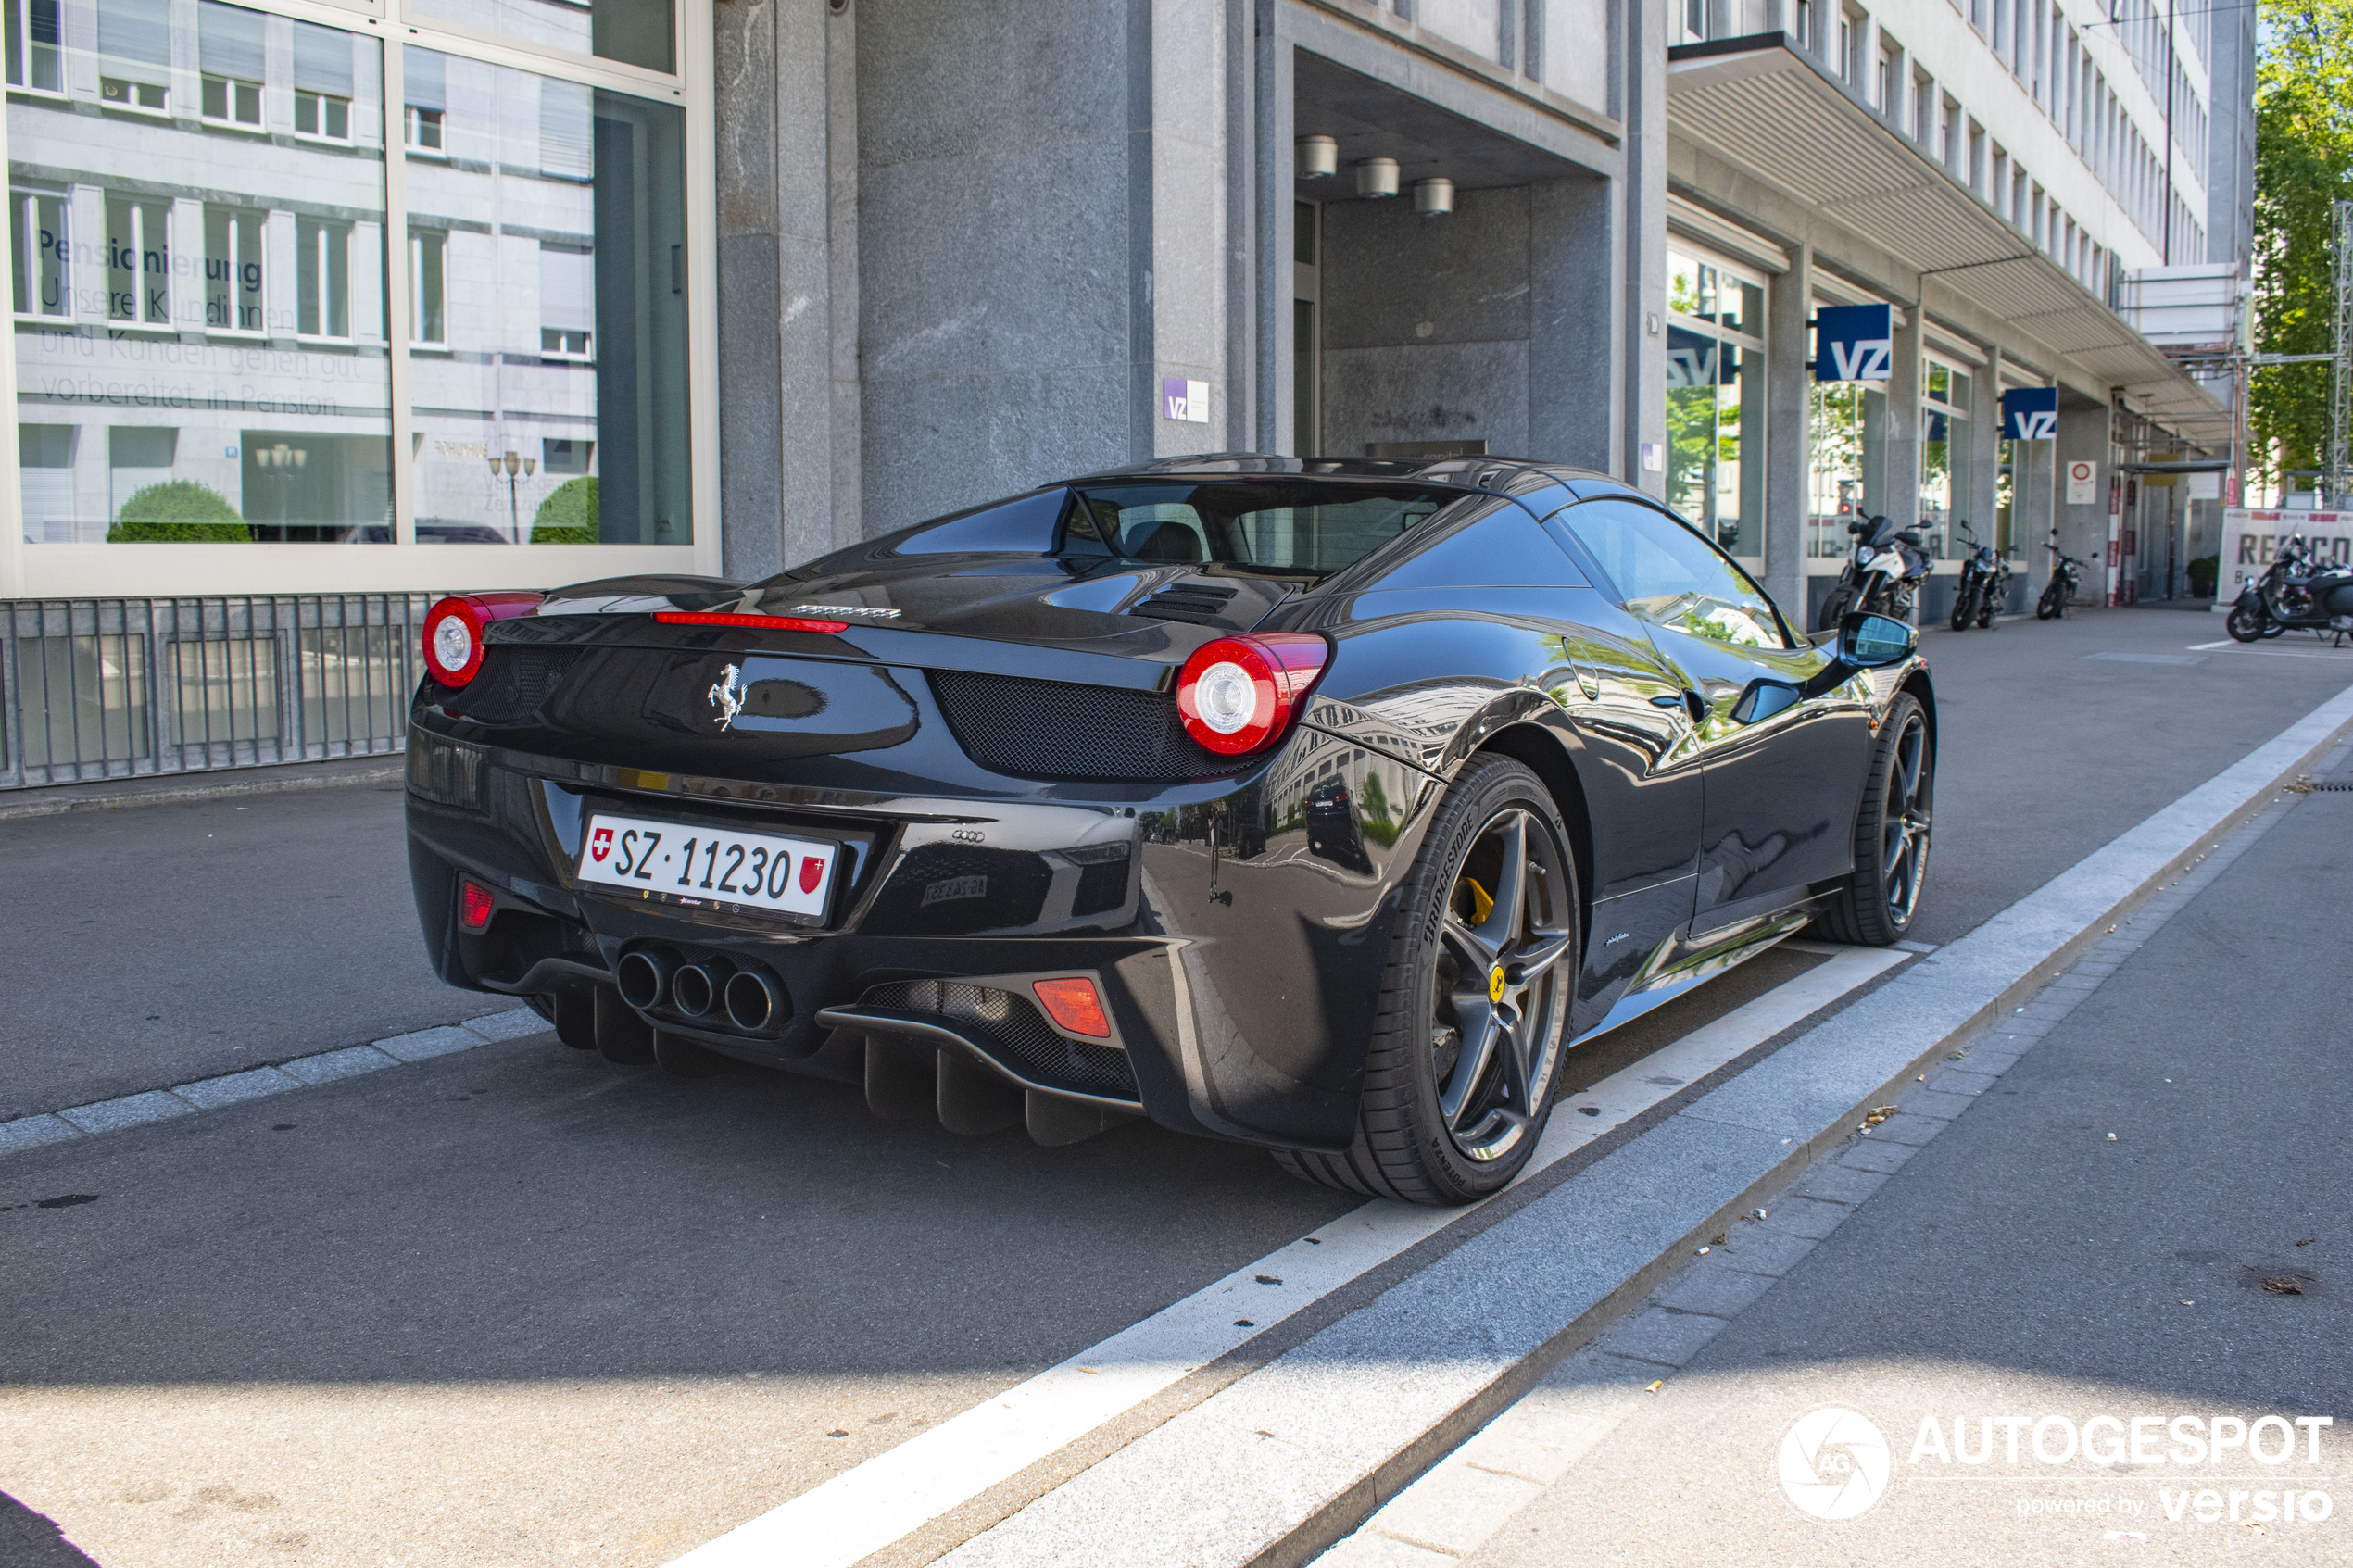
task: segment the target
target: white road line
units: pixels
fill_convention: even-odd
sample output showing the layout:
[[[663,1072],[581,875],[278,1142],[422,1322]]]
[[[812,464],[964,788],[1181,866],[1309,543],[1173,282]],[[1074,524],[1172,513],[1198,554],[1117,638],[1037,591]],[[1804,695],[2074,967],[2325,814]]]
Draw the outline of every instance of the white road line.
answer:
[[[677,1560],[674,1568],[742,1568],[788,1562],[795,1568],[846,1568],[1117,1417],[1349,1282],[1463,1218],[1468,1210],[1424,1209],[1376,1200],[1240,1269],[1081,1353],[800,1495]],[[1910,958],[1900,950],[1840,948],[1825,962],[1562,1102],[1529,1166],[1531,1173],[1575,1151]]]
[[[524,1008],[472,1019],[462,1024],[425,1030],[283,1062],[0,1123],[0,1153],[96,1135],[303,1088],[310,1085],[543,1032],[551,1026],[533,1010]]]

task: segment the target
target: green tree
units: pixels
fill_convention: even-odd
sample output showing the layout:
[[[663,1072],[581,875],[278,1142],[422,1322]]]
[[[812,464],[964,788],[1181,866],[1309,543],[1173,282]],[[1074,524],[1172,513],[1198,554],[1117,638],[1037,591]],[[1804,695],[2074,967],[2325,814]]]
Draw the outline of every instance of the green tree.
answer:
[[[149,484],[135,492],[124,504],[107,533],[108,542],[250,542],[251,531],[227,499],[210,488],[195,481],[176,480]]]
[[[2333,203],[2353,196],[2353,0],[2261,0],[2258,60],[2255,227],[2255,347],[2265,354],[2327,353],[2334,347],[2333,259],[2330,246]],[[2322,469],[2327,461],[2329,369],[2318,364],[2259,368],[2253,373],[2249,404],[2254,469],[2262,478],[2278,479],[2282,470]]]
[[[594,544],[598,542],[598,479],[583,475],[568,481],[557,488],[537,507],[529,541],[535,544]]]

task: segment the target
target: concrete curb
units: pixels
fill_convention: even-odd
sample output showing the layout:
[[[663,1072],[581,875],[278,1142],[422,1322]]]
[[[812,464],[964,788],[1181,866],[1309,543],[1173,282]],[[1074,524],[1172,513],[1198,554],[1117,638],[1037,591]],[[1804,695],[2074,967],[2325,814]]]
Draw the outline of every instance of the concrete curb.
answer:
[[[313,790],[400,780],[406,767],[399,753],[390,755],[313,763],[268,766],[128,780],[91,782],[0,793],[0,822],[95,810],[264,794]]]
[[[1008,1568],[1042,1564],[1295,1568],[1336,1543],[1686,1261],[1697,1247],[1851,1135],[1856,1121],[1957,1044],[2016,1012],[2062,968],[2259,810],[2264,797],[2323,755],[2353,716],[2352,689],[1972,932],[1297,1347],[1168,1420],[945,1555],[943,1562]]]
[[[553,1027],[534,1010],[522,1008],[479,1017],[458,1025],[434,1028],[213,1077],[0,1123],[0,1154],[50,1145],[239,1103],[546,1031]]]

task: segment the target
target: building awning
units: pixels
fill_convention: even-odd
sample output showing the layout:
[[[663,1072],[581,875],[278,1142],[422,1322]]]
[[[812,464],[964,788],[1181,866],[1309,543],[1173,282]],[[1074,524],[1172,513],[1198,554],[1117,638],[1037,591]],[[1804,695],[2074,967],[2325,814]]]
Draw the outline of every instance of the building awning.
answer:
[[[1680,46],[1668,50],[1669,129],[1778,186],[1930,276],[1946,289],[2070,360],[2095,383],[2125,389],[2138,410],[2193,440],[2228,442],[2233,423],[2227,408],[2047,255],[1782,32]]]

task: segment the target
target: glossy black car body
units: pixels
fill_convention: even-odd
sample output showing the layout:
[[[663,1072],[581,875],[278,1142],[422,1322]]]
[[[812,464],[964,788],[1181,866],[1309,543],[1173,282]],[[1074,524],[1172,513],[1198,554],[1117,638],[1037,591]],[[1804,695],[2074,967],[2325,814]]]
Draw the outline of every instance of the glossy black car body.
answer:
[[[647,1013],[665,1037],[770,1066],[869,1083],[866,1041],[935,1047],[1026,1091],[1033,1132],[1069,1125],[1054,1110],[1141,1114],[1176,1130],[1293,1150],[1343,1150],[1352,1139],[1400,887],[1451,780],[1482,752],[1516,758],[1545,782],[1567,827],[1582,895],[1570,1038],[1629,1018],[1800,927],[1854,878],[1859,802],[1881,716],[1907,691],[1934,721],[1926,670],[1916,657],[1866,671],[1785,629],[1766,647],[1690,634],[1629,611],[1585,540],[1651,503],[1607,477],[1516,461],[1341,462],[1231,456],[1171,461],[1076,481],[1428,485],[1445,501],[1427,521],[1340,571],[1294,577],[1070,552],[1063,486],[848,550],[759,584],[664,577],[579,584],[491,629],[482,673],[460,691],[422,685],[410,729],[409,818],[416,898],[434,965],[450,984],[537,998],[576,1045],[623,1023],[613,972],[629,951],[752,967],[782,983],[784,1006],[757,1031]],[[799,927],[750,910],[628,897],[579,881],[583,822],[599,810],[838,842],[842,877],[822,924]],[[1266,753],[1239,762],[1204,752],[1178,730],[1168,684],[1188,654],[1209,639],[1249,629],[1322,633],[1333,651],[1301,721]],[[812,604],[872,611],[838,634],[656,624],[657,608],[792,613]],[[1028,998],[1033,978],[1092,976],[1111,1015],[1108,1040],[1059,1030]],[[494,890],[497,909],[479,935],[456,920],[460,874]],[[726,728],[709,696],[732,667],[750,696]]]

